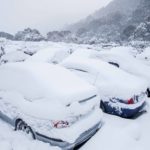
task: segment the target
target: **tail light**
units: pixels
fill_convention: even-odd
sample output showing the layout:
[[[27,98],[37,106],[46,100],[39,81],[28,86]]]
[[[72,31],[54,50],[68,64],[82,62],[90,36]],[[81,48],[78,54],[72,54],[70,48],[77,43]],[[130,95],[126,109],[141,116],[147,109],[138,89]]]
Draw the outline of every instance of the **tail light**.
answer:
[[[60,120],[61,121],[52,121],[53,127],[56,128],[64,128],[69,127],[69,122],[68,121],[64,121]]]
[[[133,98],[130,99],[126,102],[129,104],[134,104],[134,102]]]

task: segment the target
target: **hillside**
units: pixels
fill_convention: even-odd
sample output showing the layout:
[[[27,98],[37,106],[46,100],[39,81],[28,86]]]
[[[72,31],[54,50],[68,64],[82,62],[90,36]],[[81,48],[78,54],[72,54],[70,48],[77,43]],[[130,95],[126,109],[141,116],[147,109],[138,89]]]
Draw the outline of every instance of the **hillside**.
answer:
[[[97,11],[93,14],[89,16],[81,21],[75,24],[69,26],[68,29],[76,33],[76,35],[84,41],[89,42],[99,43],[99,42],[103,41],[107,42],[114,41],[116,41],[114,42],[126,40],[124,41],[131,40],[150,40],[149,36],[147,37],[149,33],[149,29],[150,13],[150,1],[148,0],[131,0],[133,1],[127,0],[114,0],[104,8],[101,9]]]

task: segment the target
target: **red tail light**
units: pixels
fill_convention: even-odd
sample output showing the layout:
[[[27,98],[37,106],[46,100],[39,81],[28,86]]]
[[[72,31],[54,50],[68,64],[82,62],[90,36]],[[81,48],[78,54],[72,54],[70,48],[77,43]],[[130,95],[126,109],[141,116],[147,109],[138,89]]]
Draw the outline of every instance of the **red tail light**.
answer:
[[[134,102],[133,98],[132,98],[128,100],[128,104],[134,104]]]
[[[61,121],[63,120],[59,121],[53,121],[53,127],[58,128],[65,128],[69,126],[69,122],[65,121]]]

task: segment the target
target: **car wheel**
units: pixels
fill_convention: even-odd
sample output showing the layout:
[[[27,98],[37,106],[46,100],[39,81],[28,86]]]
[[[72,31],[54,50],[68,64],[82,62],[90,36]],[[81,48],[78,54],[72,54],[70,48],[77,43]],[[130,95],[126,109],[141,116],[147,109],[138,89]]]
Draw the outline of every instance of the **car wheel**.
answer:
[[[104,113],[106,111],[105,108],[104,104],[101,100],[100,105],[100,107]]]
[[[26,124],[23,120],[19,119],[17,120],[16,121],[15,126],[15,130],[18,131],[22,131],[29,135],[34,139],[36,139],[35,136],[35,135],[31,127]]]
[[[150,98],[150,89],[148,87],[147,92],[147,97]]]

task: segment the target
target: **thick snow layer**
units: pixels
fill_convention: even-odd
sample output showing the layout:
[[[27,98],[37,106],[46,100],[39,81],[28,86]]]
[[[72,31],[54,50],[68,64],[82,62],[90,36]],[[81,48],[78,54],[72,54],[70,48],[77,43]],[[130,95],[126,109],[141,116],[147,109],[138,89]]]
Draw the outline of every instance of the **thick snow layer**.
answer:
[[[13,52],[20,51],[24,53],[29,55],[30,56],[34,55],[33,57],[29,58],[29,60],[34,61],[38,61],[43,62],[47,61],[56,63],[59,62],[67,56],[78,49],[84,48],[82,49],[89,48],[91,49],[93,47],[90,45],[82,45],[62,43],[63,42],[57,43],[43,41],[39,42],[35,42],[17,41],[11,41],[4,39],[6,40],[0,40],[0,46],[2,46],[4,48],[5,54]],[[16,57],[14,61],[16,60],[17,59]]]
[[[81,100],[94,95],[96,92],[95,88],[86,82],[82,80],[78,77],[68,70],[60,66],[53,65],[46,63],[33,63],[28,62],[24,63],[12,63],[0,66],[0,89],[5,90],[12,90],[20,92],[28,99],[35,99],[48,98],[52,101],[59,101],[65,104],[67,104],[73,101],[76,101]]]
[[[35,54],[26,60],[26,61],[31,62],[50,62],[48,63],[52,62],[57,63],[61,61],[69,55],[69,52],[65,49],[63,47],[61,48],[54,48],[49,47],[45,49],[43,49],[39,51]]]
[[[110,50],[106,51],[101,51],[96,54],[93,54],[92,58],[98,58],[107,62],[113,62],[119,64],[120,68],[121,69],[122,69],[131,74],[132,74],[136,75],[145,79],[147,79],[150,85],[150,66],[148,66],[143,63],[139,60],[135,58],[129,53],[130,49],[130,47],[128,50],[128,47],[117,47],[119,48],[114,48]]]
[[[76,101],[77,102],[81,100],[83,100],[97,94],[97,92],[95,88],[89,84],[73,74],[73,73],[62,67],[49,64],[45,63],[9,63],[11,64],[6,64],[1,66],[0,69],[0,89],[3,90],[19,92],[23,97],[16,98],[16,99],[20,99],[21,102],[22,100],[23,105],[19,107],[26,109],[27,107],[29,112],[30,110],[29,104],[34,106],[30,108],[36,110],[40,109],[38,108],[43,109],[43,110],[47,109],[48,114],[43,116],[45,117],[51,114],[54,114],[51,112],[60,112],[58,113],[61,117],[62,116],[60,111],[58,110],[63,110],[65,105],[69,104]],[[41,104],[44,108],[40,108]],[[17,106],[17,100],[15,103]],[[12,95],[11,97],[15,100]],[[57,113],[54,115],[58,116]],[[42,114],[40,115],[40,111],[39,113],[40,117]],[[51,106],[51,109],[48,108]],[[50,104],[50,106],[47,105]],[[34,111],[37,112],[39,111]],[[64,112],[66,111],[61,111]]]
[[[59,148],[50,146],[51,145],[35,140],[35,141],[30,138],[31,137],[25,136],[23,132],[15,132],[12,127],[2,121],[1,119],[0,121],[0,149],[3,150],[36,150],[34,149],[39,150],[59,150]]]
[[[0,66],[0,89],[2,90],[0,93],[0,104],[1,112],[10,118],[13,119],[17,117],[22,118],[36,131],[40,133],[49,137],[60,138],[63,140],[73,143],[81,134],[96,124],[100,122],[102,117],[102,113],[98,107],[97,108],[100,99],[94,86],[92,86],[75,75],[73,73],[62,67],[45,63],[35,63],[26,62],[22,63],[10,63]],[[52,121],[56,121],[58,120],[67,120],[70,124],[69,128],[64,130],[52,129]],[[88,101],[79,104],[79,101],[83,101],[91,97],[91,96],[95,96]],[[71,134],[70,136],[65,133],[69,131]],[[76,130],[81,126],[80,130]],[[71,106],[66,106],[68,104]]]
[[[149,107],[147,107],[148,113],[144,114],[138,118],[133,120],[123,119],[119,117],[106,114],[104,114],[103,118],[104,124],[100,131],[99,131],[80,149],[85,150],[100,150],[98,149],[107,150],[150,150],[150,145],[149,141],[150,137],[150,120],[149,122],[150,114]],[[20,42],[10,41],[6,40],[2,45],[5,49],[6,55],[11,52],[15,52],[19,50],[28,54],[33,54],[39,51],[43,50],[48,47],[59,49],[65,49],[71,53],[75,52],[80,61],[80,57],[88,58],[90,57],[98,59],[101,58],[97,54],[101,53],[105,53],[108,55],[112,50],[102,50],[101,47],[95,46],[95,47],[87,45],[81,45],[60,43],[44,42]],[[34,141],[27,136],[26,136],[21,132],[16,132],[7,124],[0,120],[0,150],[46,150],[57,149],[59,148],[54,148],[47,144],[38,141]],[[113,50],[113,56],[115,52],[115,60],[118,60],[118,57],[116,57],[116,53],[119,57],[119,60],[124,60],[123,63],[127,61],[127,71],[123,68],[121,69],[133,74],[130,69],[130,65],[132,64],[132,53],[128,52],[133,50],[128,47],[119,47],[117,51]],[[138,65],[133,68],[136,71],[144,72],[147,76],[141,74],[137,75],[147,80],[150,73],[146,69],[142,69],[142,61],[149,66],[149,57],[145,59],[145,57],[149,56],[149,52],[148,48],[142,53],[137,55],[136,60],[140,59]],[[0,97],[4,97],[7,102],[14,102],[15,106],[20,105],[16,103],[16,99],[25,101],[26,99],[26,104],[23,106],[27,106],[27,103],[31,103],[30,100],[32,99],[28,99],[19,93],[12,91],[0,91]],[[73,71],[76,73],[85,78],[93,84],[96,80],[94,75],[98,73],[93,70],[89,69],[92,73],[89,74],[85,72],[77,71]],[[33,101],[36,105],[40,109],[48,111],[49,107],[45,105],[47,105],[47,98],[40,98]],[[79,103],[74,102],[74,106],[70,109],[75,109],[71,112],[77,112],[82,113],[83,107],[79,106]],[[68,132],[64,130],[59,132],[56,136],[59,135],[61,136],[66,135],[66,138],[73,142],[73,139]],[[132,84],[126,84],[126,88],[131,85],[131,89],[135,84],[135,90],[141,84],[138,80],[134,78],[134,82],[131,81]],[[58,109],[63,110],[61,103],[57,103],[57,101],[53,101],[54,108],[59,107]],[[40,127],[44,123],[49,126],[50,122],[45,122],[41,120],[37,120],[35,119]],[[42,131],[46,133],[49,128],[44,127],[39,129],[39,132]],[[24,80],[21,80],[22,86],[23,88],[27,85]],[[19,112],[24,110],[26,108],[21,105]],[[43,109],[41,107],[41,100],[45,103]],[[61,116],[62,115],[61,111],[57,112],[56,110],[57,115]],[[10,105],[4,110],[9,112]],[[76,130],[70,131],[77,136]],[[83,122],[79,126],[87,127]],[[119,81],[119,79],[112,77],[112,79]],[[43,117],[43,114],[39,112],[39,116]],[[31,116],[31,108],[28,108],[30,114]],[[35,81],[34,80],[30,80],[29,84]],[[75,126],[78,128],[77,132],[82,128]],[[150,99],[147,101],[149,106],[150,103]],[[40,75],[42,77],[43,68]],[[63,77],[60,73],[58,77]],[[120,85],[125,85],[123,81]],[[28,121],[32,124],[32,119]],[[90,109],[89,104],[86,108]],[[123,79],[126,81],[127,76]],[[127,78],[127,83],[130,81]],[[34,85],[30,84],[31,88]],[[15,62],[17,58],[14,57]],[[90,94],[85,97],[91,96]],[[92,50],[88,50],[89,47]],[[94,49],[99,51],[93,51]],[[143,86],[141,85],[141,91]],[[1,104],[1,98],[0,100],[0,105]],[[27,75],[25,70],[25,75]],[[112,71],[112,76],[114,74]],[[8,81],[13,81],[12,79]],[[15,110],[15,107],[12,108]],[[73,55],[70,56],[74,57]]]
[[[150,135],[150,127],[149,129],[150,123],[149,119],[150,117],[150,109],[148,106],[147,111],[149,111],[138,118],[131,120],[133,119],[124,119],[119,117],[106,114],[104,116],[104,124],[101,130],[89,141],[80,149],[83,150],[94,150],[92,149],[99,150],[99,149],[106,150],[149,150],[150,148],[150,141],[149,143]],[[150,99],[147,99],[148,103],[150,104]]]
[[[26,54],[21,51],[12,51],[14,52],[10,52],[2,56],[0,61],[1,63],[12,62],[18,62],[26,60],[26,59],[30,56]]]
[[[91,49],[83,48],[78,48],[77,50],[73,52],[74,53],[67,58],[68,59],[81,58],[89,58],[95,51]]]
[[[60,138],[65,141],[72,143],[85,131],[87,130],[102,120],[102,113],[100,109],[98,107],[99,99],[98,97],[94,99],[94,98],[87,103],[85,103],[81,105],[78,103],[74,103],[69,107],[62,107],[59,103],[54,101],[50,103],[46,100],[40,100],[32,102],[25,99],[19,94],[14,92],[7,92],[1,91],[0,94],[0,104],[1,112],[10,118],[13,119],[17,117],[21,118],[37,132],[47,136],[50,137],[56,138]],[[59,120],[69,121],[70,125],[68,128],[62,129],[58,129],[52,128],[52,122],[50,121],[56,121]]]
[[[119,117],[106,114],[105,113],[103,118],[104,123],[101,129],[86,143],[79,149],[82,150],[94,150],[92,149],[99,150],[99,149],[106,150],[121,150],[148,150],[150,149],[150,145],[149,141],[150,137],[150,127],[149,129],[150,123],[149,121],[150,115],[149,107],[147,107],[147,113],[134,120],[128,119],[124,119]],[[20,132],[14,132],[14,130],[7,124],[0,120],[0,147],[4,150],[13,150],[11,149],[18,150],[22,149],[25,150],[35,150],[33,149],[39,150],[43,149],[44,150],[56,150],[60,148],[51,147],[49,144],[46,144],[42,142],[37,141],[33,141],[30,137],[24,135],[24,133]],[[150,104],[149,99],[148,98],[148,103]]]
[[[53,138],[57,138],[60,137],[58,138],[65,140],[63,141],[68,141],[70,143],[76,142],[75,141],[82,133],[87,131],[87,130],[91,128],[101,121],[102,121],[102,112],[97,106],[97,108],[86,116],[83,116],[83,118],[78,120],[77,122],[68,128],[56,129],[54,128],[51,130],[49,135],[52,135]],[[80,109],[81,108],[77,109],[80,110]],[[47,133],[46,131],[45,135]]]
[[[74,69],[74,72],[84,79],[85,79],[97,87],[101,96],[116,97],[122,98],[125,99],[131,98],[134,94],[140,94],[141,92],[145,92],[147,87],[147,82],[141,78],[137,77],[117,68],[117,67],[111,65],[103,61],[97,59],[73,57],[71,55],[71,58],[69,57],[62,62],[62,65],[70,69]],[[94,77],[95,75],[95,79]]]

